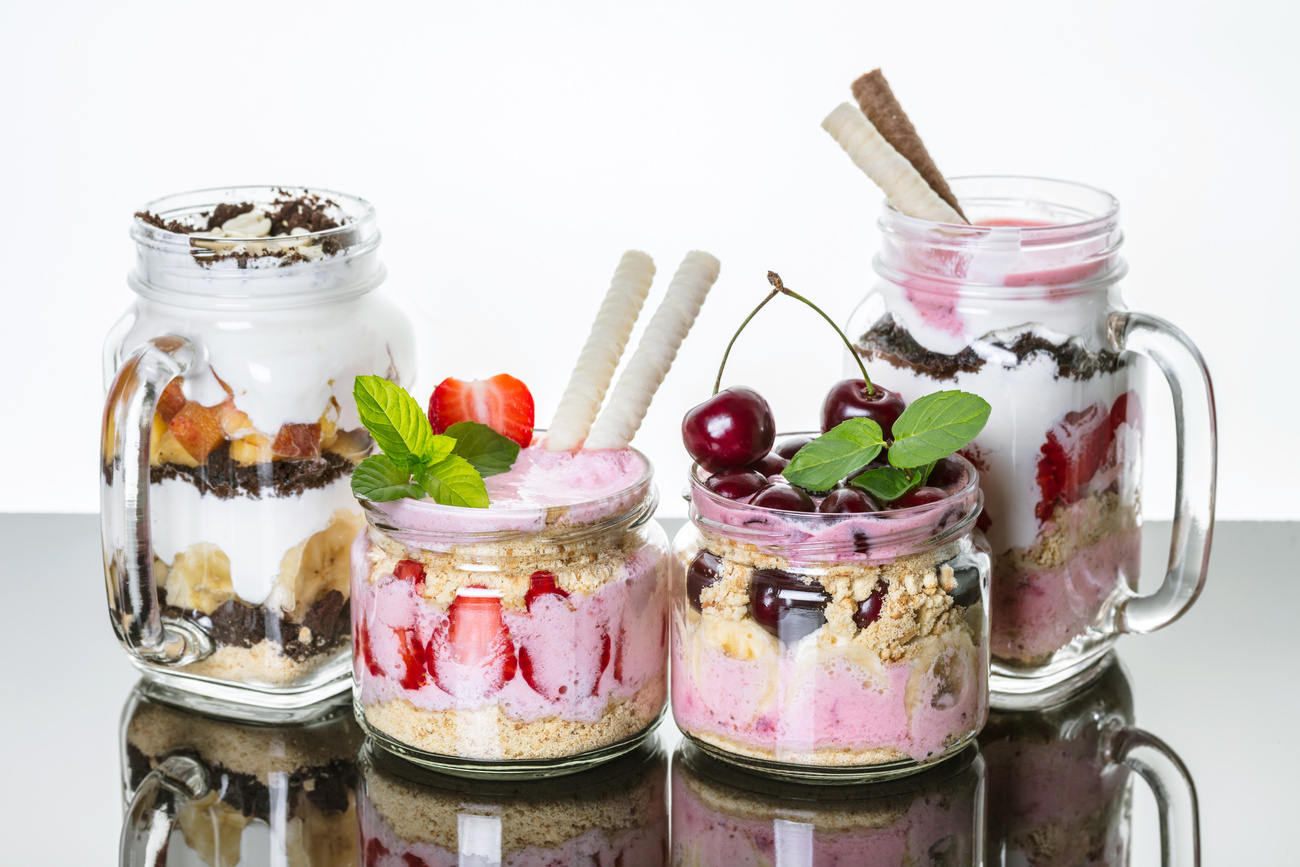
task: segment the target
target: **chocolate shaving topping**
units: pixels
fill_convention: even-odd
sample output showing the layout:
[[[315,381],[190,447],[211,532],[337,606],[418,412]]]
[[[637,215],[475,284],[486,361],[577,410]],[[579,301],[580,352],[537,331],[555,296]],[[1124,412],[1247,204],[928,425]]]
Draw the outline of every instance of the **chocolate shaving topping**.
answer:
[[[231,219],[242,214],[251,212],[254,208],[254,204],[250,202],[236,204],[219,204],[211,214],[204,229],[208,231],[219,228]]]
[[[907,159],[933,190],[965,220],[965,216],[955,196],[930,156],[909,118],[896,98],[880,69],[875,69],[857,79],[852,86],[853,94],[863,112],[880,133],[903,157]]]
[[[159,484],[166,479],[175,478],[190,482],[204,494],[209,494],[219,499],[228,499],[240,496],[255,498],[266,496],[286,497],[300,494],[307,490],[321,488],[352,472],[354,464],[343,456],[327,451],[315,459],[274,461],[243,466],[230,459],[228,443],[224,443],[209,454],[205,463],[195,467],[167,463],[150,468],[151,484]]]
[[[283,654],[298,663],[319,654],[332,652],[347,642],[350,630],[350,602],[339,590],[330,590],[314,603],[303,618],[303,624],[283,619],[278,612],[231,599],[208,615],[163,603],[164,615],[175,619],[184,618],[196,623],[207,632],[218,646],[250,648],[268,639],[280,644]],[[303,626],[310,631],[309,636],[303,634]]]
[[[864,358],[878,357],[898,367],[910,369],[938,381],[955,379],[961,373],[972,373],[981,369],[987,361],[970,345],[953,355],[934,352],[920,345],[910,333],[896,322],[891,314],[887,314],[858,340],[857,349]],[[1119,354],[1106,350],[1093,352],[1074,339],[1058,345],[1028,330],[1018,334],[1011,344],[985,338],[984,342],[1015,354],[1017,367],[1029,357],[1044,354],[1056,363],[1055,378],[1088,381],[1096,375],[1112,373],[1124,367],[1125,363]]]

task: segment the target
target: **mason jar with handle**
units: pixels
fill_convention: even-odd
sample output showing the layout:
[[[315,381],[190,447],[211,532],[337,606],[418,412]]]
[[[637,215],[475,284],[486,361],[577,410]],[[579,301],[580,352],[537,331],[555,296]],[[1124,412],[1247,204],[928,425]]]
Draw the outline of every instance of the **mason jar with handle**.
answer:
[[[326,191],[269,187],[239,187],[182,194],[151,202],[133,221],[136,261],[127,281],[137,297],[105,341],[104,362],[107,393],[102,426],[101,493],[102,532],[110,616],[122,645],[146,675],[195,694],[271,708],[307,705],[347,688],[349,649],[349,550],[364,521],[349,488],[352,468],[374,448],[351,398],[354,376],[374,373],[405,383],[414,373],[413,331],[397,307],[374,291],[384,280],[374,208],[360,198]]]
[[[985,429],[963,453],[979,468],[986,505],[980,522],[992,546],[992,691],[1000,706],[1034,706],[1043,691],[1097,662],[1122,633],[1154,631],[1178,619],[1197,598],[1205,578],[1213,522],[1216,467],[1215,413],[1209,374],[1196,347],[1175,326],[1155,317],[1126,310],[1118,284],[1126,272],[1117,200],[1098,189],[1063,181],[1013,177],[971,177],[950,180],[972,226],[940,224],[904,215],[887,203],[880,219],[881,247],[873,265],[880,279],[850,318],[849,334],[882,383],[908,400],[942,387],[978,393],[995,408]],[[1148,596],[1136,591],[1140,559],[1143,408],[1153,399],[1144,377],[1148,358],[1166,375],[1175,399],[1177,470],[1173,542],[1164,583]]]

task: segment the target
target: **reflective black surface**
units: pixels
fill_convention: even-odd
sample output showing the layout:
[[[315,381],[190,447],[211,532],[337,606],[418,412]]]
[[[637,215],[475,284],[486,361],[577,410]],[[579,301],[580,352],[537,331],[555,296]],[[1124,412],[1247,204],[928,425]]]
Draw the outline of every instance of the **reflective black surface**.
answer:
[[[116,862],[124,799],[170,756],[179,757],[172,768],[200,768],[209,792],[193,800],[167,863],[227,863],[364,864],[367,846],[376,864],[659,864],[722,864],[973,863],[982,852],[991,864],[1159,863],[1160,833],[1155,800],[1144,783],[1115,759],[1128,752],[1160,764],[1148,741],[1123,735],[1141,729],[1164,741],[1185,762],[1199,789],[1203,863],[1297,863],[1291,782],[1300,766],[1289,740],[1300,703],[1289,683],[1289,604],[1300,540],[1297,524],[1220,524],[1207,591],[1189,616],[1158,635],[1127,637],[1119,645],[1120,660],[1068,703],[1039,714],[994,714],[977,750],[910,781],[854,791],[807,790],[748,778],[690,752],[669,722],[651,745],[626,761],[558,786],[489,786],[421,776],[368,755],[345,711],[290,731],[252,728],[187,714],[132,692],[138,677],[115,644],[106,616],[95,516],[0,516],[0,545],[8,613],[3,640],[11,672],[4,726],[6,864],[106,864]],[[1146,528],[1146,574],[1153,575],[1167,553],[1167,524]],[[156,797],[160,810],[179,795],[163,786]]]

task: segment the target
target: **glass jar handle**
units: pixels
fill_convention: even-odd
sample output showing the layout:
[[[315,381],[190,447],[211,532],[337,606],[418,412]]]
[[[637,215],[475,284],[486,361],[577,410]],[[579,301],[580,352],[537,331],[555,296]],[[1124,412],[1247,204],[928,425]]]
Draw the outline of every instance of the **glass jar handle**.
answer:
[[[1116,725],[1109,730],[1105,747],[1107,760],[1115,764],[1123,764],[1142,776],[1152,790],[1157,802],[1160,823],[1162,867],[1200,867],[1199,809],[1195,785],[1185,765],[1173,750],[1160,739],[1140,729]]]
[[[1165,579],[1155,593],[1140,595],[1133,589],[1123,594],[1111,608],[1107,623],[1109,631],[1123,633],[1151,633],[1175,621],[1193,604],[1204,586],[1212,539],[1217,471],[1217,440],[1215,408],[1211,378],[1199,350],[1184,333],[1167,321],[1141,313],[1115,312],[1108,317],[1108,340],[1114,350],[1135,352],[1152,359],[1164,374],[1173,394],[1176,428],[1176,497],[1170,554]]]
[[[186,802],[204,797],[210,790],[206,768],[191,757],[176,755],[166,759],[146,776],[137,789],[127,809],[119,844],[119,864],[125,867],[152,867],[165,861],[167,844],[179,812]]]
[[[163,336],[146,341],[127,357],[110,383],[102,420],[101,530],[109,604],[119,639],[144,660],[169,666],[184,665],[210,654],[212,647],[209,637],[198,627],[183,620],[162,620],[155,588],[149,500],[151,435],[156,408],[162,391],[172,379],[185,374],[194,363],[196,351],[191,341],[179,336]]]

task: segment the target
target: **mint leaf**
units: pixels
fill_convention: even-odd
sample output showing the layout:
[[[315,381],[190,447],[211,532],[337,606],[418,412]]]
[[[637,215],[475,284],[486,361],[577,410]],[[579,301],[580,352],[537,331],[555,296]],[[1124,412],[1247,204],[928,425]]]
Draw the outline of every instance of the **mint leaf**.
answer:
[[[489,499],[483,479],[475,468],[464,458],[451,453],[430,466],[418,468],[415,474],[415,481],[437,502],[444,505],[478,508],[489,508]]]
[[[399,466],[386,455],[380,454],[370,456],[361,461],[354,470],[351,479],[351,490],[356,497],[376,502],[386,502],[407,497],[418,499],[424,497],[425,493],[419,485],[411,483],[411,473],[404,467]]]
[[[452,453],[464,458],[484,477],[505,472],[511,468],[520,451],[519,444],[498,433],[488,426],[477,422],[466,421],[454,424],[445,431],[446,436],[455,439],[455,445]]]
[[[888,459],[893,466],[904,469],[916,468],[939,460],[952,454],[975,438],[985,426],[991,410],[989,404],[978,396],[955,390],[936,392],[919,398],[908,406],[893,425],[894,443],[889,447]]]
[[[423,463],[427,456],[437,455],[441,448],[434,449],[430,441],[434,439],[428,419],[419,405],[404,389],[379,376],[356,376],[354,383],[354,395],[361,421],[385,454],[397,465],[413,471]]]
[[[862,489],[883,503],[887,503],[897,499],[914,487],[920,478],[920,474],[889,466],[870,469],[853,479],[851,484]]]
[[[840,481],[866,465],[879,454],[884,444],[881,428],[876,422],[865,418],[853,418],[845,421],[800,449],[781,474],[792,484],[813,491],[830,490]]]

